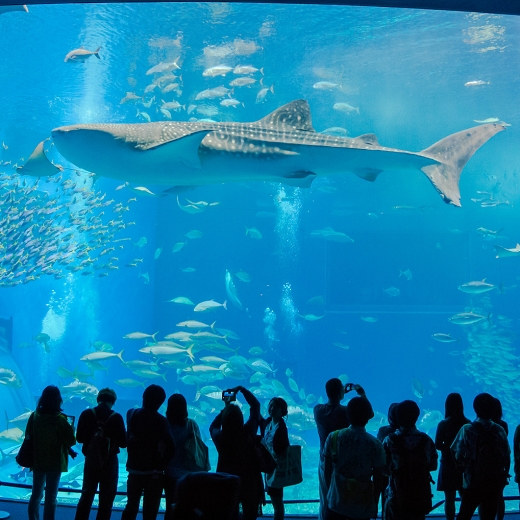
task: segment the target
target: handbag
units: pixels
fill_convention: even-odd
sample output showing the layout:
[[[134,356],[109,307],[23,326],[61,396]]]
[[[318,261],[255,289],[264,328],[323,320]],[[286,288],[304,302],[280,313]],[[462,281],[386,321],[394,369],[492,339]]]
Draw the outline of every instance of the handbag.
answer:
[[[187,426],[190,430],[191,434],[186,442],[185,447],[187,456],[186,459],[186,468],[193,472],[199,472],[203,471],[206,472],[210,471],[211,467],[209,459],[209,449],[200,436],[198,435],[193,426],[193,423],[189,418]]]
[[[15,458],[17,464],[24,468],[32,468],[34,465],[34,443],[32,433],[27,434],[28,428],[27,427],[25,437]],[[31,433],[33,428],[33,415],[31,415],[29,421],[31,422]]]
[[[255,446],[260,472],[264,473],[269,474],[273,473],[277,467],[277,461],[273,457],[269,451],[262,442],[262,435],[255,435]]]
[[[268,486],[274,488],[283,488],[299,484],[303,481],[301,455],[302,446],[296,445],[290,445],[282,455],[276,458],[277,466],[275,470],[270,474],[267,475],[266,480]]]

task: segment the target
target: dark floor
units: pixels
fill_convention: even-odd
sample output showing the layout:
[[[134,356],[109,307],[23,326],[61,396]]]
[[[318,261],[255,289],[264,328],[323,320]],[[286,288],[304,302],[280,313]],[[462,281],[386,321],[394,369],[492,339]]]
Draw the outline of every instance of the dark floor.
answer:
[[[27,502],[0,500],[0,511],[9,512],[11,520],[27,520]],[[74,520],[75,511],[75,507],[69,506],[59,506],[56,515],[56,520]],[[506,520],[520,520],[520,512],[515,512],[513,513],[506,513]],[[111,520],[120,520],[122,510],[114,510],[112,515]],[[286,517],[292,520],[296,520],[305,518],[307,520],[318,517],[299,517],[290,515]],[[445,517],[438,515],[432,515],[428,518],[434,518],[441,519]],[[94,508],[90,518],[95,519],[95,511]],[[161,513],[157,520],[162,520],[163,516]],[[43,518],[43,511],[41,515]]]

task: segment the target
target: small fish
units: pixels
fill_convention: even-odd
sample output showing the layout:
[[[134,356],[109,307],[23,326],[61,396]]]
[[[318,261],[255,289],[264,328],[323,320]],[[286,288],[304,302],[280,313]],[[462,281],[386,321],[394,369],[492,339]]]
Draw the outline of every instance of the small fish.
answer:
[[[124,104],[128,102],[134,102],[138,100],[143,99],[141,97],[132,92],[126,92],[126,95],[120,100],[120,104]]]
[[[235,275],[237,278],[243,282],[249,283],[252,280],[251,275],[243,271],[238,271],[240,272],[236,272]]]
[[[350,348],[349,346],[339,342],[334,342],[333,345],[343,349],[346,350],[348,350]]]
[[[422,399],[424,395],[425,391],[424,387],[420,381],[415,377],[413,377],[412,380],[412,391],[417,398]]]
[[[95,51],[89,51],[81,47],[69,52],[65,57],[64,62],[84,62],[93,55],[100,59],[99,52],[102,47],[98,47]]]
[[[333,109],[348,114],[355,111],[359,114],[359,108],[360,107],[356,108],[347,103],[343,102],[339,103],[335,103],[333,106]]]
[[[308,321],[316,321],[323,318],[326,315],[318,316],[317,316],[313,314],[302,315],[298,314],[299,317]]]
[[[259,69],[252,66],[237,66],[233,69],[233,73],[237,75],[253,74],[259,71],[263,76],[264,74],[264,69],[262,68]]]
[[[458,290],[470,294],[481,294],[495,289],[499,289],[503,294],[503,288],[502,284],[498,287],[492,284],[486,283],[485,279],[481,281],[472,281],[458,286]]]
[[[201,231],[197,230],[193,230],[186,233],[185,236],[190,239],[196,239],[201,238],[203,237],[203,233]]]
[[[117,379],[113,381],[120,386],[127,388],[132,388],[140,386],[144,386],[144,383],[130,378],[125,378],[127,379]]]
[[[490,323],[491,313],[486,317],[472,312],[467,312],[463,313],[459,313],[447,319],[451,322],[458,325],[469,325],[474,324],[487,319]]]
[[[436,333],[431,336],[437,341],[444,343],[448,343],[458,341],[457,339],[452,337],[451,335],[442,333]]]
[[[241,77],[236,79],[235,79],[230,82],[230,86],[235,87],[241,87],[245,86],[249,87],[257,81],[256,79],[248,77]]]
[[[179,69],[181,68],[177,63],[181,57],[177,57],[173,62],[162,62],[151,68],[146,72],[146,75],[149,75],[157,73],[168,72],[175,69]]]
[[[385,289],[384,291],[388,296],[392,297],[396,297],[400,295],[400,290],[397,288],[392,286],[392,287]]]
[[[326,81],[322,81],[315,83],[313,86],[314,89],[321,90],[331,90],[340,86],[339,84],[334,83]]]
[[[252,348],[248,350],[249,354],[256,356],[260,356],[264,354],[265,352],[259,347],[252,347]]]
[[[254,227],[248,229],[246,225],[246,235],[248,235],[251,237],[250,238],[259,240],[263,238],[263,236],[259,230]]]
[[[485,85],[489,85],[491,83],[489,82],[490,81],[486,82],[482,80],[472,80],[474,81],[469,81],[464,84],[465,87],[481,86]]]
[[[191,267],[186,267],[188,268],[182,268],[181,271],[185,273],[189,273],[196,272],[196,269]]]
[[[178,252],[184,248],[186,244],[185,242],[179,242],[173,245],[172,253],[174,253]]]
[[[141,248],[143,247],[147,244],[147,240],[146,237],[141,237],[135,244],[134,242],[134,246],[138,246],[136,247]]]
[[[141,112],[138,108],[137,111],[136,117],[141,117],[150,124],[151,120],[150,115],[145,112]]]
[[[225,76],[225,75],[233,70],[233,68],[225,65],[219,65],[212,67],[208,68],[203,71],[202,76],[206,77],[210,77]]]
[[[409,282],[412,278],[412,272],[409,270],[411,269],[408,269],[405,271],[400,270],[399,273],[399,277],[404,276]]]
[[[144,284],[148,284],[150,280],[149,273],[147,272],[145,273],[140,273],[138,276],[138,278],[141,277],[145,280]]]
[[[154,259],[156,260],[160,257],[162,250],[162,248],[157,248],[154,254]]]
[[[220,307],[222,307],[227,310],[227,301],[225,301],[222,304],[214,301],[215,300],[207,300],[209,301],[204,301],[196,305],[194,309],[194,312],[204,312],[213,311]]]
[[[269,91],[273,94],[275,93],[274,90],[274,83],[269,87],[265,87],[261,89],[258,93],[256,97],[255,103],[258,104],[264,102]]]
[[[177,297],[170,300],[167,302],[171,302],[180,304],[191,305],[195,305],[190,299],[180,296],[182,297]]]
[[[185,105],[181,105],[176,101],[173,101],[169,102],[163,102],[161,108],[167,110],[172,110],[184,109],[186,108]]]
[[[241,105],[245,107],[244,103],[237,100],[233,98],[229,98],[221,101],[219,105],[227,107],[231,106],[235,108],[239,105]]]
[[[137,340],[151,338],[154,342],[156,341],[155,337],[158,333],[158,332],[151,334],[152,335],[140,332],[132,332],[122,337],[125,339],[130,339]]]
[[[360,319],[368,323],[374,323],[378,321],[378,318],[371,317],[367,316],[369,317],[361,317]]]

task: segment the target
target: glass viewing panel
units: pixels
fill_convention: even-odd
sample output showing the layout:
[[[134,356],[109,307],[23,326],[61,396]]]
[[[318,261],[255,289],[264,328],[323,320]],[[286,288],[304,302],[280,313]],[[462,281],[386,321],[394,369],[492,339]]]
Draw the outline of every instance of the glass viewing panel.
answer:
[[[198,422],[216,467],[216,454],[208,433],[209,423],[222,407],[221,390],[245,384],[265,405],[272,396],[282,396],[289,404],[288,426],[292,444],[303,445],[304,483],[285,491],[286,500],[318,499],[318,443],[312,408],[325,400],[324,384],[331,376],[363,385],[377,414],[367,427],[372,434],[385,423],[389,403],[412,398],[421,405],[420,429],[434,436],[448,392],[461,392],[470,419],[474,394],[487,390],[501,400],[511,433],[520,420],[517,336],[519,329],[519,234],[519,61],[520,35],[519,18],[485,14],[332,6],[176,3],[29,6],[28,12],[0,10],[0,143],[0,412],[5,421],[0,430],[0,481],[31,484],[31,474],[20,470],[14,460],[29,414],[46,384],[60,385],[66,414],[73,416],[94,405],[97,389],[110,385],[119,394],[115,409],[122,413],[141,402],[143,387],[154,382],[188,397],[190,416]],[[62,477],[62,486],[80,489],[84,464],[80,455]],[[0,486],[0,496],[26,500],[30,490]],[[288,506],[288,512],[316,513],[317,503]],[[460,325],[450,318],[463,312],[476,314],[473,323]],[[125,454],[122,450],[119,491],[126,490]],[[60,493],[60,503],[76,503],[79,494]],[[461,165],[460,200],[457,179]],[[517,493],[513,483],[505,493]]]

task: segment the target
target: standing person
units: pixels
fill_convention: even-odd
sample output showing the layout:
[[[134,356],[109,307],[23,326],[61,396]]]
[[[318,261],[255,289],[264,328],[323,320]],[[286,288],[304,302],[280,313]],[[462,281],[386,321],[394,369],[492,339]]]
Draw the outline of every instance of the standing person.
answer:
[[[320,460],[318,470],[320,503],[319,516],[320,520],[325,520],[325,514],[327,510],[327,489],[324,478],[325,461],[323,455],[324,446],[328,436],[332,432],[341,429],[347,428],[350,424],[347,413],[347,407],[340,404],[346,393],[354,389],[360,397],[366,397],[365,392],[361,386],[350,383],[345,386],[338,377],[328,380],[325,386],[328,402],[324,404],[319,404],[314,407],[314,416],[318,431],[320,442]]]
[[[492,416],[491,420],[503,428],[507,437],[509,433],[508,424],[503,419],[503,411],[502,407],[501,402],[498,398],[494,398],[493,416]],[[499,500],[497,510],[496,520],[503,520],[505,516],[505,502],[502,491],[502,494]]]
[[[462,471],[456,464],[455,459],[451,450],[451,446],[461,427],[471,422],[464,415],[463,401],[460,393],[450,393],[447,397],[445,403],[445,419],[438,424],[435,439],[435,445],[437,450],[441,452],[440,468],[438,474],[438,480],[437,487],[438,491],[443,491],[445,495],[445,514],[447,520],[455,520],[455,503],[457,490],[460,496],[463,486]]]
[[[75,520],[88,520],[95,495],[99,484],[99,505],[96,520],[110,520],[113,504],[117,490],[119,465],[118,456],[121,448],[126,448],[126,432],[123,417],[112,410],[117,398],[115,391],[109,388],[102,388],[97,395],[97,406],[91,409],[84,410],[79,416],[77,431],[77,441],[83,443],[82,452],[85,456],[84,474],[82,490],[76,511]]]
[[[470,520],[478,506],[480,520],[494,520],[497,513],[498,503],[506,484],[510,465],[510,450],[506,434],[503,428],[491,420],[495,405],[493,397],[487,393],[481,393],[474,398],[473,407],[478,418],[471,423],[463,426],[458,433],[451,447],[455,458],[464,468],[463,479],[463,490],[460,509],[456,520]]]
[[[209,461],[205,468],[194,468],[194,454],[192,451],[195,445],[194,438],[196,435],[200,440],[200,431],[196,422],[188,417],[188,411],[187,402],[184,396],[180,394],[172,394],[168,400],[166,415],[175,443],[175,454],[166,467],[165,478],[166,510],[165,519],[171,518],[172,506],[175,501],[175,494],[178,481],[187,474],[196,471],[209,471]]]
[[[324,448],[325,468],[324,476],[328,492],[327,498],[328,508],[325,516],[327,520],[346,520],[375,518],[377,514],[378,499],[382,473],[386,465],[386,456],[381,442],[365,431],[365,426],[373,415],[373,411],[368,400],[360,397],[355,397],[349,401],[347,408],[351,424],[348,428],[333,432],[328,437]]]
[[[34,412],[30,415],[25,434],[33,437],[34,460],[32,493],[28,505],[28,512],[29,520],[39,520],[39,510],[45,487],[44,520],[54,520],[57,501],[57,495],[61,473],[68,471],[68,461],[69,449],[76,444],[73,427],[69,424],[65,415],[61,413],[63,400],[59,389],[53,385],[45,387]]]
[[[390,434],[395,432],[399,428],[396,415],[397,409],[399,403],[392,403],[389,407],[387,416],[389,424],[384,426],[380,427],[377,433],[377,439],[382,443],[386,437]],[[384,492],[389,483],[389,477],[386,475],[381,475],[381,485],[379,493],[381,497],[381,511],[384,511],[385,494]],[[379,502],[379,496],[378,499]]]
[[[416,427],[416,422],[420,414],[420,409],[414,401],[406,400],[398,405],[396,414],[399,429],[385,438],[383,445],[387,455],[387,462],[390,473],[390,481],[386,490],[385,507],[383,517],[387,520],[423,520],[432,509],[431,477],[430,472],[436,470],[438,457],[433,440],[425,433],[418,431]]]
[[[127,415],[127,444],[128,458],[126,467],[128,472],[127,491],[128,497],[126,506],[122,514],[122,520],[135,520],[139,511],[139,503],[143,496],[143,520],[156,520],[159,508],[164,483],[163,474],[169,460],[174,456],[175,450],[174,440],[167,419],[157,411],[166,399],[166,393],[160,385],[151,384],[144,390],[142,400],[142,407],[128,410]]]
[[[275,397],[269,402],[268,409],[269,418],[262,419],[261,426],[263,442],[272,455],[275,460],[284,454],[290,444],[287,427],[284,419],[288,414],[288,407],[287,403],[283,398]],[[285,512],[283,498],[283,487],[277,488],[267,486],[267,493],[271,499],[274,511],[273,520],[284,520]]]
[[[515,430],[514,437],[513,445],[514,459],[514,471],[515,477],[514,479],[518,486],[519,493],[520,495],[520,425],[518,425]],[[520,509],[520,504],[519,507]]]
[[[257,520],[260,505],[264,500],[264,494],[262,478],[260,470],[260,463],[257,453],[255,438],[260,422],[260,403],[252,393],[241,385],[223,392],[234,394],[241,392],[250,408],[250,416],[246,423],[240,408],[232,403],[231,398],[223,397],[225,405],[223,410],[218,414],[210,426],[210,433],[218,453],[217,472],[222,472],[237,476],[241,478],[240,496],[239,501],[242,505],[243,515],[243,520]]]

